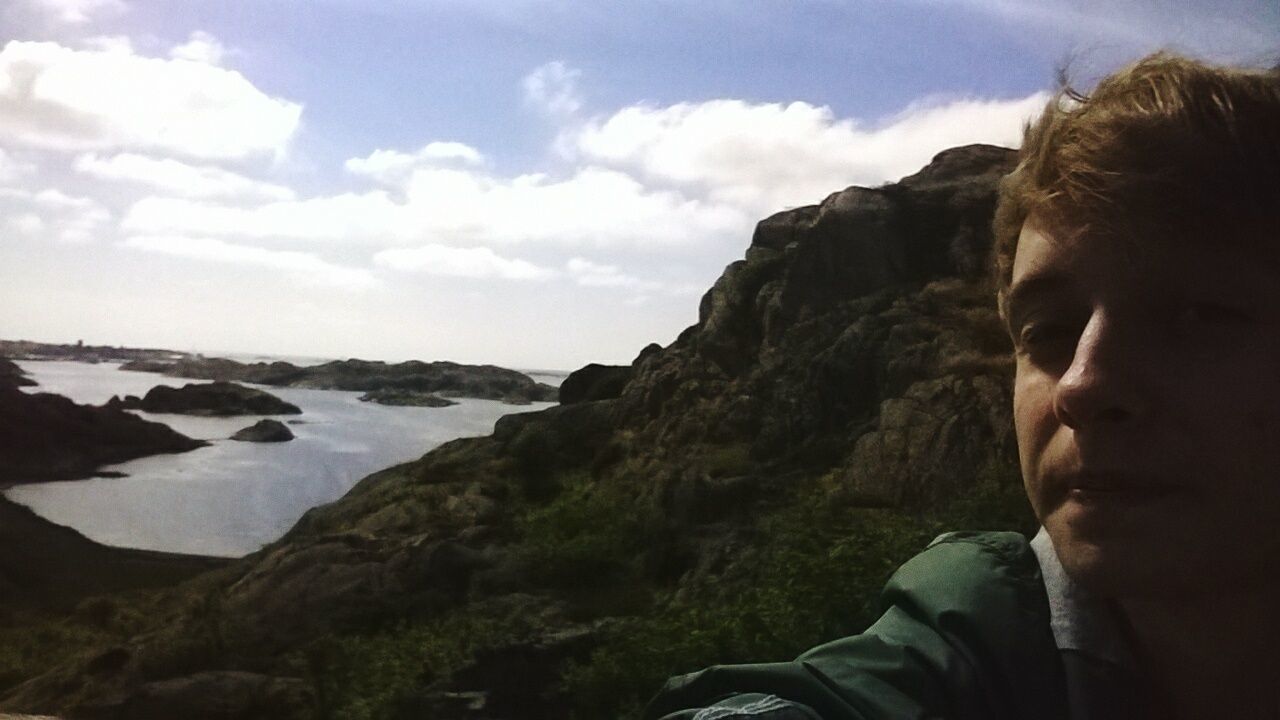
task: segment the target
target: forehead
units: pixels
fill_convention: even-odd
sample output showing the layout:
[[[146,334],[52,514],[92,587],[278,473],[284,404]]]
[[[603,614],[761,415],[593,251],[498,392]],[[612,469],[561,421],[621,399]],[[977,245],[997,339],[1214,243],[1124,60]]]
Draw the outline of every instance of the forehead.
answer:
[[[1280,290],[1279,237],[1257,241],[1215,237],[1152,237],[1136,239],[1091,235],[1085,232],[1047,230],[1031,219],[1024,224],[1020,234],[1011,273],[1010,295],[1024,285],[1067,284],[1079,286],[1121,285],[1134,292],[1140,289],[1232,288],[1265,287]]]

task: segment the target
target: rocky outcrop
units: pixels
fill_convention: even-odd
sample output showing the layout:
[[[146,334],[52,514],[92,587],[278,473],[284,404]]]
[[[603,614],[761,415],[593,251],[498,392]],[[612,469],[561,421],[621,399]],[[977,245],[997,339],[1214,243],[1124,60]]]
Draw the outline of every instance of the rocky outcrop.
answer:
[[[568,375],[559,388],[559,403],[570,404],[615,398],[619,396],[633,374],[631,366],[612,366],[592,363]]]
[[[292,441],[294,437],[292,431],[284,424],[276,420],[264,419],[249,427],[243,428],[232,435],[230,439],[237,441],[267,443]]]
[[[186,452],[208,444],[186,437],[162,424],[145,420],[118,408],[79,405],[64,397],[46,393],[28,394],[13,387],[0,386],[0,483],[19,483],[79,479],[95,475],[100,467],[154,454]]]
[[[38,383],[28,377],[21,367],[4,357],[0,357],[0,386],[17,387],[34,386]]]
[[[459,403],[431,393],[388,388],[367,392],[358,399],[362,401],[392,406],[409,406],[439,408],[453,406]]]
[[[228,382],[193,383],[177,388],[166,386],[155,386],[141,400],[135,396],[127,396],[123,399],[114,396],[107,404],[108,408],[135,409],[153,413],[167,413],[206,416],[268,415],[299,414],[303,411],[298,407],[264,391]]]
[[[269,385],[357,391],[378,391],[414,393],[501,400],[508,403],[555,402],[557,395],[556,388],[533,380],[525,374],[491,365],[465,365],[444,361],[427,363],[418,361],[391,364],[354,359],[304,367],[285,362],[243,364],[222,358],[188,358],[172,363],[143,362],[122,364],[121,369],[162,373],[171,376]]]
[[[284,538],[236,565],[222,585],[201,595],[201,611],[137,642],[135,667],[156,666],[176,648],[203,641],[187,671],[240,670],[292,678],[305,656],[333,717],[375,701],[353,678],[371,670],[345,660],[345,649],[375,647],[377,659],[406,656],[401,685],[379,685],[380,711],[449,719],[493,717],[515,720],[556,716],[615,717],[631,713],[668,673],[714,662],[792,656],[806,645],[852,629],[860,607],[870,606],[887,573],[964,510],[964,521],[989,529],[1026,526],[1010,418],[1012,363],[986,270],[996,180],[1013,166],[1012,150],[971,145],[944,152],[917,174],[881,188],[847,188],[814,205],[777,214],[760,223],[743,259],[730,265],[701,302],[698,322],[665,347],[650,346],[626,370],[586,369],[569,387],[564,405],[499,419],[492,436],[451,441],[418,460],[367,476],[338,502],[310,510]],[[19,709],[74,709],[52,675],[31,680],[12,701]],[[151,680],[132,665],[107,683],[86,685],[82,699],[135,690]]]

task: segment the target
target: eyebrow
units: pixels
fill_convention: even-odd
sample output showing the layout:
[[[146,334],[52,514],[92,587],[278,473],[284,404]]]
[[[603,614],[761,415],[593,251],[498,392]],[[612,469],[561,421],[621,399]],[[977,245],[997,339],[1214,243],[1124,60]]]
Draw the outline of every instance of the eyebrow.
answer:
[[[1015,310],[1025,305],[1036,298],[1042,296],[1060,293],[1072,284],[1070,277],[1060,272],[1042,272],[1029,275],[1012,284],[1002,299],[1002,308],[1006,325],[1011,331],[1015,326]]]

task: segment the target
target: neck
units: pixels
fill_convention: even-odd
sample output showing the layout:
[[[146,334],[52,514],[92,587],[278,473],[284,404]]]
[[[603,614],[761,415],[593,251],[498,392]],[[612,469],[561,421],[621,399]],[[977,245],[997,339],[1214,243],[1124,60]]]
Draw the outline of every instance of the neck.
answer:
[[[1280,677],[1280,614],[1280,585],[1257,590],[1190,597],[1125,600],[1119,604],[1131,629],[1138,658],[1175,718],[1272,717],[1280,710],[1280,696],[1275,689],[1275,678]]]

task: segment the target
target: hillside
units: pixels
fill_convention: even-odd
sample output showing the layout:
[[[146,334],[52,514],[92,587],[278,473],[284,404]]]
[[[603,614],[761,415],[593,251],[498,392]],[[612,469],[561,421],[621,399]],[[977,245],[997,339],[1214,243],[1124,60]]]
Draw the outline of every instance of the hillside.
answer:
[[[815,205],[779,213],[759,223],[744,259],[731,264],[701,302],[698,322],[666,348],[646,347],[629,369],[588,368],[565,405],[500,420],[492,436],[449,442],[418,460],[372,474],[335,503],[309,511],[284,538],[224,570],[174,591],[184,598],[125,643],[97,648],[2,693],[4,710],[123,717],[535,719],[632,717],[665,676],[711,663],[786,658],[822,640],[857,631],[868,620],[876,592],[891,570],[943,529],[1030,529],[1015,462],[1010,406],[1011,350],[997,317],[986,268],[996,182],[1011,166],[1013,152],[984,145],[947,150],[916,175],[880,188],[848,188]]]

